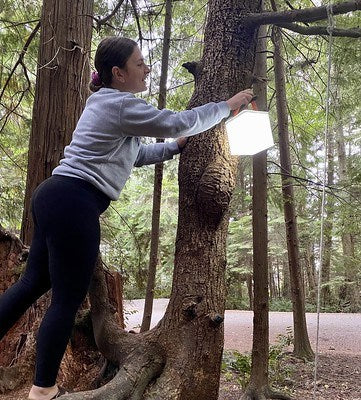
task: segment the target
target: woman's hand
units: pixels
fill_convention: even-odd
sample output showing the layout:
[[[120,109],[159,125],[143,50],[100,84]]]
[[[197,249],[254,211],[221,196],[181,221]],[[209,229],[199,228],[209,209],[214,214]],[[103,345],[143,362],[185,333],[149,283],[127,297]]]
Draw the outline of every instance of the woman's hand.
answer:
[[[248,89],[241,91],[226,101],[231,110],[236,110],[242,107],[242,108],[247,107],[247,106],[251,101],[254,96],[252,89]]]
[[[185,146],[188,140],[188,137],[180,137],[176,139],[179,149],[182,151],[182,150]]]

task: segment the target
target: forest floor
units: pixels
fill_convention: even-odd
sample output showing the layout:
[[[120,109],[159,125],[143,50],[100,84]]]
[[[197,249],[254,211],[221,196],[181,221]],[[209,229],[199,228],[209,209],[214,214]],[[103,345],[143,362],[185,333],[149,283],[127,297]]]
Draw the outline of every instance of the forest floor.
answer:
[[[293,400],[361,400],[361,355],[356,355],[333,353],[335,354],[323,354],[319,356],[318,364],[317,383],[316,395],[314,397],[314,363],[306,363],[287,355],[282,362],[278,381],[273,384],[272,388],[285,394],[290,396]],[[219,400],[240,400],[243,392],[242,388],[239,381],[239,375],[222,373]]]
[[[272,387],[286,394],[287,394],[294,400],[361,400],[361,355],[339,354],[320,354],[319,361],[316,397],[314,397],[313,388],[313,363],[304,363],[287,355],[283,361],[282,365],[281,380]],[[241,384],[238,380],[239,376],[236,374],[222,373],[219,400],[240,400],[243,392]],[[0,400],[27,400],[29,386],[17,390],[0,396]]]
[[[292,313],[270,313],[270,344],[281,350],[273,360],[270,370],[270,376],[273,388],[288,395],[294,400],[361,400],[361,314],[322,314],[320,320],[320,330],[318,367],[316,396],[314,396],[314,363],[306,362],[293,358],[289,351],[293,349],[285,344],[290,336],[290,326],[292,326]],[[232,311],[226,311],[225,324],[225,348],[228,354],[235,350],[246,355],[246,361],[250,359],[249,355],[252,344],[252,323],[253,313],[248,311]],[[219,400],[240,400],[243,392],[242,386],[246,383],[249,370],[244,373],[227,365],[222,374]],[[141,319],[141,313],[135,311],[142,309],[142,300],[136,300],[126,305],[127,314],[127,329],[136,329]],[[0,395],[0,400],[27,400],[28,386],[15,391]],[[155,301],[152,325],[156,324],[163,314],[167,304],[167,299],[160,299]],[[315,349],[315,327],[316,315],[307,313],[307,322],[311,344]]]

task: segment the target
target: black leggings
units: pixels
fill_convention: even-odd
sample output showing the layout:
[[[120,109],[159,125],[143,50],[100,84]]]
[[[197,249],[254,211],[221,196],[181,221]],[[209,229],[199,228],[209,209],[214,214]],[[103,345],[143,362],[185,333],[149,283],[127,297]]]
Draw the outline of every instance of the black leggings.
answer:
[[[43,387],[49,387],[55,384],[60,364],[73,328],[76,313],[87,293],[99,250],[100,237],[99,216],[109,205],[110,199],[91,184],[81,179],[55,175],[43,182],[35,191],[32,200],[32,209],[35,229],[26,269],[24,275],[0,297],[0,340],[21,316],[37,299],[51,288],[52,292],[51,303],[41,323],[37,338],[36,370],[34,384]]]

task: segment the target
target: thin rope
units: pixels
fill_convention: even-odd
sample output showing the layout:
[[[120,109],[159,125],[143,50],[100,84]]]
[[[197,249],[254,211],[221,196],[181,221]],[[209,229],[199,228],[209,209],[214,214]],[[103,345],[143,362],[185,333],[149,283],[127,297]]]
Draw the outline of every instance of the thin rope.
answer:
[[[317,385],[318,364],[319,358],[319,346],[320,324],[320,313],[321,293],[322,273],[322,269],[324,246],[324,231],[325,209],[326,182],[327,170],[328,137],[329,136],[330,96],[331,77],[332,55],[332,45],[334,24],[332,2],[326,6],[327,11],[328,23],[327,30],[329,34],[328,47],[328,62],[326,96],[325,113],[326,111],[326,120],[324,136],[324,162],[323,173],[322,196],[321,208],[320,233],[319,256],[319,263],[317,288],[317,315],[316,348],[315,353],[314,376],[313,398],[317,399],[316,389]]]

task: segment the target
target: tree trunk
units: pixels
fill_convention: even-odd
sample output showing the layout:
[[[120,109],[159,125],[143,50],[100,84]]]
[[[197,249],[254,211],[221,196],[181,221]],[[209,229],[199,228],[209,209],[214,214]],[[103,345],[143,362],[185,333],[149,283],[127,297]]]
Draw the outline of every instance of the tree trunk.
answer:
[[[247,274],[246,278],[247,288],[249,303],[249,310],[253,310],[253,301],[254,303],[253,296],[253,278],[252,274]]]
[[[93,1],[76,1],[44,0],[41,19],[41,28],[37,78],[33,111],[32,131],[30,138],[27,180],[22,229],[22,240],[27,244],[31,243],[32,231],[32,221],[30,215],[30,199],[33,191],[44,179],[48,177],[61,158],[64,146],[69,143],[71,136],[81,112],[88,93],[86,87],[89,76],[89,58],[92,24]],[[17,323],[1,342],[12,343],[7,349],[7,356],[28,366],[34,361],[34,336],[44,311],[48,306],[49,296],[43,296]],[[18,276],[18,272],[14,271],[14,276]]]
[[[326,201],[325,208],[327,217],[324,222],[324,244],[322,260],[321,287],[321,302],[324,307],[329,306],[331,301],[331,294],[329,282],[330,282],[331,257],[332,249],[332,237],[335,199],[332,193],[330,194],[326,194]],[[332,131],[330,131],[327,141],[328,144],[327,149],[327,186],[331,188],[334,184],[334,179],[335,165],[334,161],[335,145],[334,135]]]
[[[359,304],[360,300],[356,281],[358,271],[358,267],[355,261],[354,236],[352,229],[354,222],[353,211],[350,205],[346,205],[346,211],[341,216],[341,221],[342,231],[341,236],[343,255],[343,260],[345,275],[345,284],[341,286],[339,295],[341,306],[350,311],[355,312],[359,312]],[[351,189],[349,183],[347,163],[343,128],[340,122],[337,125],[337,146],[339,166],[339,183],[350,191]],[[337,121],[342,121],[342,120],[339,110],[338,112],[339,117]],[[350,203],[352,203],[352,197],[350,194],[349,199]]]
[[[294,353],[296,356],[312,360],[314,356],[308,336],[305,312],[305,303],[302,276],[299,255],[299,248],[297,226],[294,198],[293,186],[291,177],[292,173],[291,162],[289,150],[288,118],[286,102],[285,81],[285,75],[283,61],[281,53],[280,29],[275,27],[273,36],[274,46],[274,56],[275,78],[278,124],[281,167],[281,174],[283,198],[288,252],[290,273],[291,295],[292,299],[294,323]]]
[[[150,326],[153,306],[154,292],[156,273],[156,269],[158,262],[159,233],[160,219],[161,195],[162,189],[163,167],[163,163],[155,164],[155,167],[153,201],[152,222],[150,255],[146,293],[143,318],[140,331],[143,332],[149,330]],[[172,0],[166,0],[166,8],[162,57],[161,75],[159,93],[158,106],[159,110],[165,108],[166,103],[168,68],[171,32],[172,12]],[[157,142],[163,142],[163,139],[157,139]]]
[[[91,16],[93,12],[93,0],[84,0],[76,1],[44,0],[42,10],[40,43],[38,61],[37,82],[35,92],[35,98],[33,110],[32,127],[30,138],[26,189],[21,234],[21,239],[26,245],[30,244],[32,236],[32,225],[30,201],[34,189],[49,176],[58,163],[63,154],[64,147],[70,142],[73,131],[84,106],[88,93],[87,85],[89,77],[89,58],[92,24]]]
[[[253,266],[254,298],[253,309],[254,313],[253,324],[253,334],[252,361],[250,381],[243,397],[244,400],[253,400],[269,398],[277,399],[289,399],[289,397],[283,395],[272,391],[269,386],[268,369],[269,347],[269,304],[268,255],[267,206],[267,151],[263,151],[253,156],[253,193],[252,200],[253,220],[252,224],[253,228]],[[256,63],[254,75],[260,79],[256,82],[262,82],[254,85],[255,94],[258,98],[257,102],[260,110],[267,110],[267,94],[266,77],[267,73],[266,60],[266,26],[260,27],[257,49]]]
[[[235,181],[236,161],[230,156],[223,123],[216,128],[191,138],[181,154],[179,173],[179,214],[172,293],[165,315],[156,328],[138,335],[127,334],[118,330],[106,310],[106,305],[96,277],[93,282],[92,297],[92,307],[94,326],[94,333],[98,346],[106,357],[115,360],[120,366],[119,374],[106,386],[88,395],[83,393],[66,396],[68,400],[91,398],[121,399],[204,400],[216,400],[218,396],[221,359],[223,347],[223,326],[225,299],[226,242],[228,223],[228,208]],[[245,30],[239,26],[239,15],[260,11],[260,1],[211,0],[208,4],[209,9],[205,35],[205,45],[203,57],[194,70],[197,85],[189,107],[212,101],[224,100],[239,90],[251,86],[254,63],[257,32],[253,30]],[[127,378],[131,372],[132,379]]]
[[[315,243],[311,242],[311,238],[307,238],[304,242],[305,250],[305,255],[304,255],[307,278],[310,298],[316,303],[316,290],[317,286],[315,272],[316,271],[315,266],[314,244]]]
[[[24,332],[26,331],[26,320],[23,319],[13,326],[9,332],[0,342],[0,394],[5,391],[14,389],[29,377],[29,365],[24,365],[14,366],[20,357],[27,360],[27,364],[31,364],[34,360],[34,355],[26,351],[26,345],[30,340]],[[28,254],[28,250],[16,236],[4,230],[0,227],[0,295],[18,279],[21,274],[23,268],[23,264]],[[34,338],[30,338],[32,343]]]
[[[166,369],[150,393],[164,399],[218,399],[220,366],[223,344],[223,327],[225,296],[224,275],[226,263],[226,241],[228,222],[228,208],[232,191],[234,187],[235,163],[230,157],[222,125],[210,131],[190,139],[181,156],[179,171],[180,192],[179,197],[179,213],[172,295],[164,318],[159,327],[168,333],[160,340],[166,345],[167,359]],[[208,3],[208,19],[205,32],[205,46],[203,56],[196,69],[196,87],[189,107],[227,98],[238,90],[249,87],[254,63],[256,38],[254,30],[247,31],[238,26],[238,16],[251,11],[259,12],[260,2],[212,0]]]
[[[288,260],[286,260],[286,256],[284,256],[282,260],[283,281],[283,283],[281,293],[282,297],[286,298],[287,299],[291,299],[290,278],[290,273],[288,265]]]

